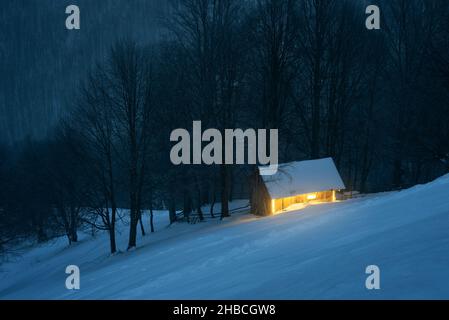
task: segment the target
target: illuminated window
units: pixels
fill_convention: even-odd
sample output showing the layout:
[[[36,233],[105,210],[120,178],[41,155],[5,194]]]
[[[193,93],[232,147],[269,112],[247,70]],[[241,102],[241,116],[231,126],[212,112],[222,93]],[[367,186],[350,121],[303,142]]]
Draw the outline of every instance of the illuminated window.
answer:
[[[317,194],[315,193],[311,193],[313,194],[308,194],[307,196],[307,200],[313,200],[317,199]]]

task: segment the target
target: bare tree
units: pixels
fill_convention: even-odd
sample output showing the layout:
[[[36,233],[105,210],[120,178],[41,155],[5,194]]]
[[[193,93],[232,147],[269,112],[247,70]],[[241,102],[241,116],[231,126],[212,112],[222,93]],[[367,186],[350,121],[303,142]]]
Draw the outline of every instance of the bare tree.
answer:
[[[91,182],[94,187],[90,189],[90,193],[86,197],[86,202],[94,214],[94,218],[90,220],[91,224],[99,229],[108,231],[110,240],[110,249],[112,254],[116,253],[115,227],[117,216],[117,184],[119,183],[117,175],[118,167],[118,158],[117,154],[118,142],[113,102],[111,96],[112,95],[106,67],[101,65],[97,65],[80,91],[80,95],[74,114],[75,126],[81,135],[86,146],[86,153],[89,157],[89,161],[85,164],[90,166],[88,172],[92,173]],[[101,222],[96,222],[99,217]]]
[[[146,160],[149,152],[149,144],[151,137],[150,130],[150,118],[153,105],[151,87],[152,82],[150,65],[140,48],[133,41],[124,41],[118,43],[112,48],[108,71],[108,81],[112,89],[110,96],[113,106],[118,138],[123,152],[120,153],[122,162],[128,173],[128,182],[130,213],[130,229],[128,249],[136,247],[137,226],[141,215],[142,190],[145,183],[147,166]]]

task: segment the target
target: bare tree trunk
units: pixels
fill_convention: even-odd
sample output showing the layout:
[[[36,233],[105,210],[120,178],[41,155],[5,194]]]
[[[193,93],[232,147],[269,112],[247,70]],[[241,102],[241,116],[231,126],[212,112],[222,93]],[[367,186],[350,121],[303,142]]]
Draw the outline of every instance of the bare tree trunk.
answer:
[[[188,190],[184,190],[184,196],[183,209],[184,217],[188,220],[186,221],[190,222],[190,215],[192,211],[191,199]]]
[[[113,254],[117,252],[116,244],[115,229],[116,223],[117,207],[115,199],[115,193],[113,176],[112,169],[112,160],[110,156],[109,158],[109,162],[110,160],[109,166],[110,166],[109,170],[110,188],[111,192],[110,196],[111,206],[111,222],[109,228],[110,246],[111,254]]]
[[[176,206],[175,198],[172,192],[173,191],[169,191],[171,192],[169,202],[169,214],[170,224],[174,223],[177,219]]]
[[[154,233],[155,232],[153,219],[154,215],[153,214],[153,207],[151,202],[150,204],[150,227],[151,233]]]
[[[110,247],[111,254],[115,254],[117,250],[116,246],[115,231],[115,226],[111,226],[109,231]]]
[[[221,185],[222,183],[221,192],[221,219],[225,218],[230,216],[229,209],[229,177],[227,165],[222,164],[220,168],[221,168]]]
[[[131,217],[130,222],[130,233],[129,238],[128,249],[136,247],[137,230],[137,226],[139,219],[140,213],[140,209],[138,206],[138,181],[137,164],[138,160],[137,151],[137,141],[135,124],[133,116],[129,116],[130,138],[130,150],[131,152],[130,157],[131,161],[130,180],[130,213]],[[132,110],[128,112],[133,113]]]
[[[142,220],[142,211],[139,215],[139,222],[141,230],[142,236],[145,236],[146,235],[144,227]]]
[[[71,207],[71,210],[70,215],[71,213],[70,222],[70,230],[71,238],[72,242],[78,242],[78,236],[77,232],[78,222],[78,209],[73,207]]]
[[[108,228],[109,239],[110,245],[110,249],[111,255],[115,254],[117,250],[116,246],[115,227],[116,213],[116,209],[113,205],[111,209],[111,214],[109,214],[109,210],[107,201],[104,209],[100,209],[105,211],[104,214],[104,220],[106,220],[106,225]]]
[[[216,200],[216,193],[215,186],[215,182],[213,182],[212,195],[212,197],[210,209],[210,214],[212,218],[215,218],[214,212],[214,208]]]
[[[402,186],[402,179],[403,175],[402,166],[402,160],[400,155],[397,155],[393,165],[393,188],[396,189],[400,189]]]
[[[199,216],[200,221],[203,221],[204,219],[203,213],[202,210],[202,201],[201,188],[198,177],[196,176],[195,176],[197,192],[197,212]]]
[[[138,220],[139,220],[136,204],[135,194],[132,190],[133,188],[131,187],[131,191],[130,200],[131,204],[130,209],[130,230],[129,237],[128,250],[133,248],[136,247],[137,229]]]
[[[234,173],[232,167],[228,167],[229,173],[229,181],[228,179],[229,187],[229,202],[232,202],[234,198],[233,199],[234,187]]]

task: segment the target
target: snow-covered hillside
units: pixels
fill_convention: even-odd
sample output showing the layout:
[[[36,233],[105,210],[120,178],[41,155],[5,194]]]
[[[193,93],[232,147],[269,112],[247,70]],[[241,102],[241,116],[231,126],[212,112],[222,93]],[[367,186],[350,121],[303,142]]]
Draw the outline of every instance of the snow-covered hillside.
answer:
[[[139,239],[140,247],[136,250],[109,257],[107,235],[99,235],[94,240],[85,235],[79,244],[68,248],[65,239],[30,250],[14,261],[0,266],[0,298],[105,299],[195,299],[237,299],[358,298],[367,299],[390,298],[449,298],[449,176],[445,176],[432,183],[403,191],[332,204],[326,204],[267,218],[258,218],[245,214],[238,214],[223,222],[214,220],[194,225],[178,224],[168,227],[167,214],[160,211],[157,215],[157,233]],[[72,264],[79,265],[81,272],[81,290],[69,292],[65,287],[65,267]],[[379,266],[381,271],[381,289],[370,291],[365,288],[365,267],[373,264]],[[125,227],[119,237],[119,247],[123,250],[126,246],[127,233]]]

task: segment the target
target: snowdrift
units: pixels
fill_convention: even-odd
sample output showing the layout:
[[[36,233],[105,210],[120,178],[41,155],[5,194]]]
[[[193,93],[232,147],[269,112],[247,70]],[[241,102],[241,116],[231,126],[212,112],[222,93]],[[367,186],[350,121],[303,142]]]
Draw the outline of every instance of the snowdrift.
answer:
[[[109,257],[107,235],[101,234],[94,238],[84,235],[81,243],[69,248],[64,239],[29,250],[16,260],[0,266],[0,299],[256,299],[449,299],[449,175],[430,183],[399,192],[378,195],[344,202],[320,205],[268,218],[258,218],[245,214],[234,215],[231,219],[221,222],[214,220],[194,225],[176,224],[169,227],[167,214],[161,211],[156,214],[157,233],[139,239],[140,248]],[[65,288],[65,267],[72,264],[79,265],[81,272],[81,290],[71,292]],[[373,264],[379,266],[381,273],[381,290],[367,290],[365,268]],[[120,249],[126,248],[126,226],[122,226],[118,239]]]

